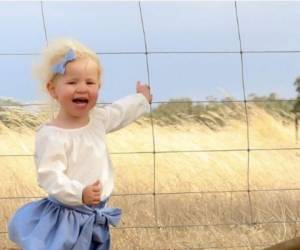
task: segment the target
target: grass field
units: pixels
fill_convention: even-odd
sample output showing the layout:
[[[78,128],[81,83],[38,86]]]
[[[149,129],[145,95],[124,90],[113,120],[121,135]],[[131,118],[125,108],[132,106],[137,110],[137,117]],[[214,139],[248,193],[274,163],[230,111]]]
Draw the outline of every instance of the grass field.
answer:
[[[108,143],[115,169],[115,189],[109,205],[123,208],[122,221],[118,228],[112,228],[112,249],[238,249],[260,249],[283,240],[299,236],[299,224],[294,222],[299,220],[300,212],[300,189],[300,178],[299,163],[300,151],[292,148],[296,147],[293,115],[281,106],[277,107],[260,104],[247,103],[248,118],[245,117],[244,103],[230,103],[226,105],[212,105],[205,108],[198,106],[159,106],[153,114],[153,135],[150,117],[144,116],[136,122],[121,130],[108,135]],[[47,118],[46,111],[36,115],[26,116],[24,110],[0,110],[0,154],[5,156],[0,157],[0,232],[0,249],[15,249],[14,245],[8,241],[6,231],[6,221],[19,206],[46,194],[37,186],[33,158],[34,128]],[[250,152],[247,151],[249,135],[249,142]]]

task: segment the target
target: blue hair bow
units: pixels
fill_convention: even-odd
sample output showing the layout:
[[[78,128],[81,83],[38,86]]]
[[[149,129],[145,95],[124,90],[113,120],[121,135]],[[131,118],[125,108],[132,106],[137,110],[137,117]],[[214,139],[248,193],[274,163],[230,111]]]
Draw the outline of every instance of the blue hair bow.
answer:
[[[73,49],[70,49],[65,55],[63,59],[58,63],[54,65],[53,65],[52,69],[53,73],[58,74],[64,74],[65,70],[65,65],[69,62],[76,59],[76,55]]]

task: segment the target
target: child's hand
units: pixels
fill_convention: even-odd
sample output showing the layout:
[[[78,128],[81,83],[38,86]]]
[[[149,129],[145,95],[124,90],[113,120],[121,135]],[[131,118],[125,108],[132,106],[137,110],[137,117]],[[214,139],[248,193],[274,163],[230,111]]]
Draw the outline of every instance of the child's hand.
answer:
[[[96,182],[91,185],[86,186],[83,190],[82,197],[83,203],[87,205],[95,205],[99,203],[100,201],[101,189],[101,185],[99,180],[96,181]]]
[[[138,81],[136,87],[136,92],[139,93],[143,94],[145,96],[149,103],[153,102],[152,101],[152,94],[150,92],[150,86],[145,84],[146,85],[141,85],[140,81]]]

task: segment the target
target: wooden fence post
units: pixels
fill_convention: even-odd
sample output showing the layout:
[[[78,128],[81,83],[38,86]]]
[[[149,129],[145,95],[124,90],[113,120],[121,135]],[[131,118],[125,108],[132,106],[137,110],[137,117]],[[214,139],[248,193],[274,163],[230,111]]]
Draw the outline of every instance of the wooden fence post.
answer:
[[[286,241],[282,242],[273,246],[263,249],[266,250],[300,250],[300,237],[299,237]]]

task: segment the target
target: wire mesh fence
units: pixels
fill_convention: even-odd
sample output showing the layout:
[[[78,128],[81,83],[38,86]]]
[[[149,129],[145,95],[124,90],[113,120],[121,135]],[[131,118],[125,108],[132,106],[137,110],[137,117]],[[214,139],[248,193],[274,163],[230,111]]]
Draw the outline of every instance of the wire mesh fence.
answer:
[[[275,225],[283,229],[282,234],[290,238],[298,236],[300,216],[292,211],[284,211],[282,218],[265,215],[259,215],[258,210],[265,209],[257,204],[257,200],[265,198],[259,196],[261,192],[276,194],[278,199],[282,199],[280,192],[284,198],[286,193],[291,192],[297,196],[300,186],[295,188],[280,187],[274,188],[253,188],[250,183],[251,175],[251,165],[250,163],[252,154],[256,152],[285,151],[294,151],[296,154],[300,148],[296,147],[264,148],[254,148],[250,146],[249,123],[249,104],[253,103],[266,102],[263,100],[247,100],[246,96],[245,85],[244,54],[249,53],[299,53],[300,51],[242,51],[242,41],[239,22],[239,14],[237,5],[235,2],[235,15],[239,42],[240,52],[228,51],[214,51],[204,52],[199,51],[149,52],[147,44],[147,35],[145,28],[141,4],[139,1],[139,10],[140,20],[142,27],[145,52],[98,52],[98,54],[143,54],[146,62],[147,76],[147,81],[151,87],[151,76],[149,68],[149,55],[154,54],[184,54],[217,53],[222,54],[231,53],[240,55],[242,87],[244,100],[240,101],[206,101],[206,103],[237,103],[243,108],[245,116],[246,138],[246,144],[245,148],[223,149],[179,150],[162,150],[158,149],[157,137],[155,127],[155,119],[153,116],[153,109],[150,114],[149,121],[151,129],[152,150],[148,151],[112,152],[112,156],[123,155],[131,155],[146,154],[152,158],[153,165],[152,174],[152,187],[151,191],[143,192],[130,192],[116,193],[112,195],[113,198],[124,197],[144,197],[152,202],[153,208],[149,225],[132,223],[124,223],[120,226],[113,229],[113,232],[131,230],[155,230],[160,234],[165,235],[164,230],[189,229],[201,231],[201,233],[209,228],[212,235],[215,228],[228,227],[228,231],[233,228],[246,226],[251,232],[253,238],[239,242],[235,239],[240,232],[237,230],[234,237],[229,233],[224,237],[233,237],[232,245],[227,246],[220,242],[208,242],[202,246],[180,245],[179,249],[261,249],[270,245],[271,241],[255,240],[255,229],[262,226]],[[241,188],[219,190],[208,190],[196,191],[192,190],[173,192],[160,190],[157,180],[159,174],[157,167],[159,155],[167,154],[202,153],[210,153],[214,152],[233,152],[244,153],[246,162],[245,175],[245,185]],[[224,203],[220,202],[220,210],[224,210],[225,216],[220,220],[212,218],[208,221],[204,219],[200,219],[192,224],[193,220],[187,220],[185,224],[178,224],[174,218],[169,218],[165,219],[160,213],[162,206],[162,199],[170,199],[169,202],[173,204],[172,198],[176,200],[179,196],[182,200],[178,206],[184,214],[195,213],[199,217],[206,214],[201,210],[183,206],[188,198],[189,195],[194,195],[200,199],[204,204],[206,197],[210,201],[223,195]],[[22,195],[14,196],[10,194],[5,194],[0,197],[0,203],[5,204],[5,202],[12,199],[21,201],[21,202],[43,198],[43,195],[33,196],[26,196]],[[235,203],[237,199],[244,202],[241,220],[236,218],[235,219],[236,207]],[[41,14],[43,18],[44,35],[47,42],[48,38],[43,2],[40,2]],[[35,104],[18,105],[12,104],[6,104],[0,105],[0,107],[12,108],[14,107],[43,106],[44,104]],[[32,158],[33,154],[1,154],[0,157],[25,157]],[[38,55],[34,53],[15,53],[1,53],[0,56],[5,55]],[[288,102],[297,100],[268,100],[268,102]],[[297,200],[290,206],[295,207],[295,212],[299,209]],[[6,235],[7,231],[0,231],[0,237]],[[154,248],[157,249],[171,249],[169,248],[161,248],[158,243]],[[221,235],[215,231],[215,240]],[[138,249],[153,249],[153,247],[142,247]],[[152,105],[165,103],[163,102],[153,102]],[[203,101],[193,101],[193,103],[203,103]],[[196,203],[195,207],[201,203]],[[172,245],[172,249],[177,247]]]

